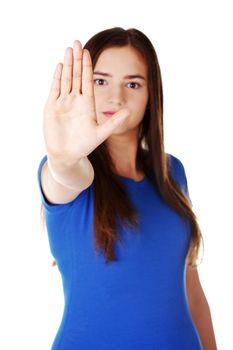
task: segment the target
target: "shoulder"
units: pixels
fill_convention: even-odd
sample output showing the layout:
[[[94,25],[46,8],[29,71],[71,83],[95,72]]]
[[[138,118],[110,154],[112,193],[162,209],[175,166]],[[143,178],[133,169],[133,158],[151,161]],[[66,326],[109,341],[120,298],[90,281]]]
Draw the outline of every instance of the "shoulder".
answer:
[[[172,173],[172,175],[177,176],[183,176],[185,175],[185,171],[184,166],[181,160],[177,157],[171,154],[167,153],[166,153],[169,169]]]
[[[177,157],[171,154],[167,153],[166,154],[167,156],[168,166],[170,174],[175,181],[184,192],[187,192],[187,180],[186,175],[185,168],[182,161]]]

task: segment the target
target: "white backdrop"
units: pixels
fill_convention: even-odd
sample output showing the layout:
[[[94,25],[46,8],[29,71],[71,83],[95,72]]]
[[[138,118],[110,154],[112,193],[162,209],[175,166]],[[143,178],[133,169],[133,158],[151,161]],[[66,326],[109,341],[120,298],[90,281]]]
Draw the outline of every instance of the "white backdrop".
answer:
[[[1,61],[0,67],[1,109],[1,211],[0,257],[1,288],[0,309],[1,332],[0,349],[49,350],[59,324],[63,308],[62,284],[57,268],[51,266],[52,258],[50,254],[47,237],[40,224],[40,200],[37,179],[37,171],[40,160],[46,154],[42,130],[42,112],[56,64],[63,61],[65,47],[72,46],[75,39],[79,39],[83,45],[92,35],[101,30],[120,25],[126,29],[132,27],[142,30],[151,40],[155,47],[161,67],[164,92],[164,122],[166,151],[178,157],[184,164],[194,210],[200,221],[205,244],[204,259],[199,268],[199,275],[210,306],[219,350],[233,349],[232,330],[232,297],[233,293],[232,278],[232,198],[232,124],[233,110],[232,103],[233,59],[232,40],[233,24],[229,1],[182,0],[172,1],[165,0],[153,1],[153,9],[150,1],[108,1],[86,2],[66,0],[62,1],[21,1],[7,1],[0,9]]]

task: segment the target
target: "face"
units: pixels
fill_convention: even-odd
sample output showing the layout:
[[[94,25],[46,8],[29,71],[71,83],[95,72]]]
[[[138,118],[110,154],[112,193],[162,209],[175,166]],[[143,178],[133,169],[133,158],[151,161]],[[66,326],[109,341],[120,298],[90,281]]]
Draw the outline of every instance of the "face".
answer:
[[[129,110],[130,114],[123,124],[118,127],[113,133],[117,135],[127,132],[136,132],[140,123],[143,119],[148,100],[148,89],[147,66],[145,60],[137,50],[129,46],[122,47],[116,47],[105,49],[100,55],[94,68],[94,89],[97,117],[98,124],[103,124],[110,116],[103,113],[109,111],[116,112],[125,107]]]

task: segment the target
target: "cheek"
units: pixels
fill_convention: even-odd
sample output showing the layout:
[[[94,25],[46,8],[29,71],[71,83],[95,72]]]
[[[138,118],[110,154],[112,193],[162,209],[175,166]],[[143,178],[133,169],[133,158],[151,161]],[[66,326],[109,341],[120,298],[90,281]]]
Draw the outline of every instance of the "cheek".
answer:
[[[148,99],[148,97],[146,96],[138,96],[138,97],[134,102],[132,105],[135,111],[138,111],[138,113],[141,113],[145,111],[147,105]]]

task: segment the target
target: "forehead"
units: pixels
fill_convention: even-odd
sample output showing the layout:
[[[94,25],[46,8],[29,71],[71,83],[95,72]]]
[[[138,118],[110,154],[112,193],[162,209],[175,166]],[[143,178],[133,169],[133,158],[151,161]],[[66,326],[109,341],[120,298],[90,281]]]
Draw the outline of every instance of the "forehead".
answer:
[[[146,62],[144,58],[140,52],[134,48],[130,46],[126,46],[122,47],[114,47],[105,49],[100,55],[96,63],[95,68],[97,70],[109,71],[108,73],[114,72],[118,72],[124,74],[136,73],[140,73],[146,75],[147,71],[147,66]]]

